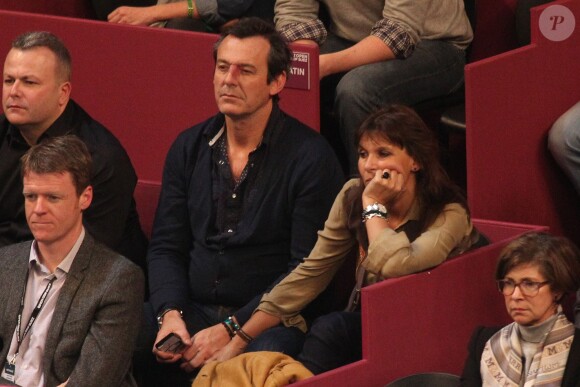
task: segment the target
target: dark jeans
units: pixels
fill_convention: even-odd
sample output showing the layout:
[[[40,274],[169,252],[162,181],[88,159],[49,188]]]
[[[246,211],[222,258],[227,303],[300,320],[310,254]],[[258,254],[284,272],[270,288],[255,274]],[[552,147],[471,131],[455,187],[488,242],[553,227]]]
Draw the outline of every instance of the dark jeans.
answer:
[[[362,359],[362,348],[361,315],[359,310],[354,312],[334,312],[316,319],[306,337],[302,351],[297,358],[307,368],[314,374],[319,374]]]
[[[164,386],[171,387],[190,386],[197,373],[187,374],[179,368],[179,362],[174,364],[165,364],[157,362],[152,350],[158,330],[156,316],[150,303],[145,303],[144,308],[145,315],[133,357],[134,375],[139,386],[163,387]],[[294,357],[298,354],[302,347],[304,339],[304,334],[296,328],[289,328],[278,326],[264,332],[247,347],[246,352],[261,351],[269,351],[282,352]],[[192,336],[199,331],[224,321],[226,317],[234,313],[235,308],[212,305],[205,305],[197,303],[191,303],[188,308],[183,310],[185,322],[189,332]]]

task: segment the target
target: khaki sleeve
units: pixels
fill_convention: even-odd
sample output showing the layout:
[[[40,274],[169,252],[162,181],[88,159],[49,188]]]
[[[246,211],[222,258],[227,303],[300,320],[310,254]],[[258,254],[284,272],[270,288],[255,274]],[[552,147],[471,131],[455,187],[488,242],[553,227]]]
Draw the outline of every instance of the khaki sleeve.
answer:
[[[369,247],[367,259],[362,264],[370,272],[384,279],[401,276],[414,273],[434,267],[445,261],[452,251],[466,238],[470,236],[472,227],[465,209],[457,203],[445,205],[443,212],[436,219],[434,223],[414,241],[411,243],[404,232],[397,233],[390,229],[384,230]]]
[[[353,234],[347,229],[347,215],[344,209],[344,194],[357,180],[347,182],[335,200],[323,230],[319,232],[317,241],[312,251],[306,259],[268,293],[264,295],[257,310],[280,317],[286,326],[295,326],[305,331],[307,326],[299,312],[327,287],[348,254],[356,244],[356,240]]]

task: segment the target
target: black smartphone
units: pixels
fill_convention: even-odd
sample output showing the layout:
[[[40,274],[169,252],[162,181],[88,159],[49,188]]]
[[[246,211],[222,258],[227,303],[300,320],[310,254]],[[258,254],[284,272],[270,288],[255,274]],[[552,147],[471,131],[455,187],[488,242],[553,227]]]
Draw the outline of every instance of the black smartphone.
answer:
[[[174,353],[180,353],[184,351],[187,347],[182,341],[180,337],[174,333],[170,333],[162,339],[156,344],[156,349],[160,351]]]

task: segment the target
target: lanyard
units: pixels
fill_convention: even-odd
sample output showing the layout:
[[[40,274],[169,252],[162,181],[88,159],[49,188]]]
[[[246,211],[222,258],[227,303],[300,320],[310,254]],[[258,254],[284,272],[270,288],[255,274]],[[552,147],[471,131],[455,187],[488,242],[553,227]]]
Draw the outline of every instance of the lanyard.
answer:
[[[31,315],[23,333],[20,337],[22,315],[24,307],[25,297],[28,279],[28,275],[27,274],[23,293],[21,299],[20,307],[17,319],[17,336],[16,334],[17,341],[17,345],[16,350],[10,362],[11,365],[14,365],[18,354],[20,346],[23,340],[30,330],[35,321],[44,305],[49,292],[52,287],[53,283],[56,278],[55,276],[52,277],[41,295]]]

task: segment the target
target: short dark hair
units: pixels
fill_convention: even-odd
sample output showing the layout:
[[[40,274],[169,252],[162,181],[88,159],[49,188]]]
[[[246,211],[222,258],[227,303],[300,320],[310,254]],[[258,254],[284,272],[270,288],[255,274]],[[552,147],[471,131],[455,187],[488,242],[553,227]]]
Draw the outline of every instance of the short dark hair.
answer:
[[[38,174],[61,173],[70,172],[78,196],[90,185],[92,161],[91,156],[87,147],[84,142],[74,135],[66,135],[56,137],[48,138],[30,148],[21,158],[21,176],[23,177],[31,172]]]
[[[552,291],[564,294],[575,292],[580,286],[580,251],[571,241],[564,237],[553,236],[545,232],[531,232],[523,235],[510,242],[502,251],[498,260],[495,276],[496,280],[501,280],[514,268],[524,265],[537,265],[540,272],[550,284]],[[561,302],[562,297],[556,301]]]
[[[223,40],[230,35],[240,39],[259,36],[267,40],[271,46],[268,55],[268,76],[267,80],[269,84],[278,76],[284,72],[289,76],[292,56],[292,53],[283,37],[277,32],[273,24],[256,17],[241,18],[240,21],[227,28],[221,33],[220,37],[213,47],[213,54],[214,60],[217,60],[217,51]]]
[[[44,47],[54,53],[57,59],[57,70],[63,81],[70,81],[72,73],[72,63],[70,53],[60,38],[50,32],[44,31],[32,31],[21,34],[12,41],[12,48],[24,51],[35,48]]]
[[[442,165],[439,158],[439,149],[438,142],[433,132],[413,109],[404,105],[392,104],[380,108],[367,117],[357,130],[355,134],[355,144],[359,145],[361,139],[364,135],[377,136],[386,140],[390,143],[403,149],[419,164],[420,168],[415,174],[417,181],[417,196],[420,207],[420,224],[422,231],[431,225],[447,204],[452,203],[459,203],[469,213],[466,197],[461,188],[452,182]]]

